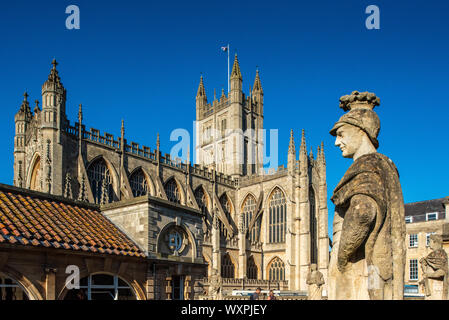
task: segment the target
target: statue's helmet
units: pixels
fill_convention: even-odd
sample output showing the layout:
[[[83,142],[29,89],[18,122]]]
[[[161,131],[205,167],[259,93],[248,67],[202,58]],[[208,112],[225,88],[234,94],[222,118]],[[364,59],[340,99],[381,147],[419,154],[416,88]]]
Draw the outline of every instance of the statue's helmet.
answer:
[[[378,148],[379,144],[377,139],[380,129],[380,121],[378,116],[373,110],[375,107],[380,105],[380,100],[374,93],[366,92],[361,93],[355,90],[351,95],[345,95],[340,98],[340,107],[345,111],[349,111],[338,120],[333,127],[330,132],[331,135],[336,136],[336,132],[342,125],[349,124],[358,127],[366,133],[376,149]]]

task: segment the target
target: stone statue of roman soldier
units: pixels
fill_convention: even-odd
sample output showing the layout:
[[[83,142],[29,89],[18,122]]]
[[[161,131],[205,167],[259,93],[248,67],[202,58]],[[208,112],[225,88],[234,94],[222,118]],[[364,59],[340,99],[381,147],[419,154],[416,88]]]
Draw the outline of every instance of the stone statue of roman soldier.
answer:
[[[311,264],[310,272],[309,273],[307,277],[306,283],[308,284],[308,300],[321,300],[322,298],[322,287],[324,283],[324,279],[323,274],[319,271],[317,269],[317,265],[315,264]]]
[[[336,137],[335,145],[341,149],[343,157],[350,158],[354,161],[335,189],[331,199],[335,205],[335,213],[333,225],[333,244],[329,267],[329,299],[359,300],[396,299],[403,299],[405,258],[405,223],[403,198],[397,168],[389,158],[377,152],[379,144],[377,139],[380,129],[380,121],[373,109],[380,104],[380,99],[375,94],[367,92],[361,93],[356,91],[340,98],[340,107],[346,112],[329,132]]]
[[[448,255],[442,247],[442,235],[432,234],[430,237],[430,247],[433,251],[428,255],[420,260],[420,262],[423,272],[423,280],[419,284],[423,285],[427,299],[434,300],[448,300]]]

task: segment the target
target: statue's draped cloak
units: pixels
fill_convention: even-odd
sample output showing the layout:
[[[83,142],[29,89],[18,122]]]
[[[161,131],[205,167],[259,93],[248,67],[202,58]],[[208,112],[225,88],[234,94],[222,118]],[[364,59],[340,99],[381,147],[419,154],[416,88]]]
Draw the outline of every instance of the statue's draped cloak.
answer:
[[[360,261],[364,258],[366,262],[363,273],[367,276],[366,281],[369,281],[366,268],[374,265],[374,268],[382,280],[391,284],[391,290],[385,291],[385,299],[403,299],[405,256],[405,223],[403,198],[397,170],[393,162],[387,157],[378,153],[372,153],[359,157],[349,168],[335,189],[332,199],[336,207],[334,223],[334,236],[338,242],[334,247],[331,256],[330,269],[333,268],[332,272],[336,277],[340,276],[344,277],[336,268],[336,261],[341,237],[346,237],[341,232],[341,228],[344,218],[344,214],[348,209],[352,196],[363,195],[372,198],[377,204],[377,213],[368,237],[364,243],[357,249],[357,253],[353,258]],[[355,299],[366,299],[372,293],[363,292],[360,297],[354,293],[345,297]],[[353,285],[350,280],[346,280],[346,284],[338,286],[337,290],[342,290],[346,287]],[[329,298],[336,298],[344,296],[330,292]],[[368,288],[364,283],[364,291]]]

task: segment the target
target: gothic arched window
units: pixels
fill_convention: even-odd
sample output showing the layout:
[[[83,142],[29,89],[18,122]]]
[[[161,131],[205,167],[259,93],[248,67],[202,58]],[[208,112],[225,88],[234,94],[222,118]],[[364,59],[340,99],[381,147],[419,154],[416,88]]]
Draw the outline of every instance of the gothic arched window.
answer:
[[[256,200],[254,196],[250,194],[246,198],[244,202],[242,207],[242,211],[244,216],[244,224],[245,228],[249,228],[251,220],[252,220],[254,213],[255,215],[256,204]],[[254,241],[258,240],[260,228],[260,217],[256,222],[253,227],[249,232],[251,242],[256,242]]]
[[[310,229],[311,251],[311,263],[317,263],[317,223],[316,206],[316,202],[314,189],[311,186],[309,190],[310,212]]]
[[[284,193],[277,187],[273,192],[270,198],[269,203],[269,215],[268,219],[269,231],[269,243],[280,243],[285,242],[286,224],[286,201]]]
[[[40,156],[37,156],[32,171],[30,185],[30,189],[33,190],[40,191],[41,189],[41,183],[40,179],[41,175],[41,169],[40,171],[41,165],[41,160]]]
[[[172,202],[180,204],[181,202],[181,198],[178,184],[177,183],[173,177],[172,179],[171,179],[167,182],[165,186],[165,190],[168,200]]]
[[[257,279],[258,275],[258,269],[255,263],[253,255],[248,258],[247,265],[247,278],[250,279]]]
[[[90,165],[87,171],[88,177],[93,195],[95,203],[100,204],[102,201],[103,188],[106,188],[105,192],[105,196],[107,196],[106,202],[113,202],[113,192],[112,179],[107,165],[104,159],[100,158],[94,162]]]
[[[203,215],[207,217],[209,213],[208,212],[208,199],[203,187],[199,187],[195,190],[194,195],[201,212],[203,213]]]
[[[230,225],[231,223],[232,207],[231,203],[227,195],[223,194],[220,198],[219,201],[229,223]],[[228,231],[223,223],[220,220],[220,232],[222,237],[225,238],[228,236]]]
[[[146,177],[142,169],[138,169],[140,170],[137,170],[131,175],[129,180],[132,191],[134,197],[137,197],[145,195],[148,193],[148,185]]]
[[[270,280],[274,281],[278,281],[285,280],[285,265],[283,261],[278,257],[275,257],[270,264],[268,269],[269,279]]]
[[[222,259],[221,268],[221,277],[224,278],[234,278],[235,276],[235,268],[229,255],[230,254],[225,254]]]

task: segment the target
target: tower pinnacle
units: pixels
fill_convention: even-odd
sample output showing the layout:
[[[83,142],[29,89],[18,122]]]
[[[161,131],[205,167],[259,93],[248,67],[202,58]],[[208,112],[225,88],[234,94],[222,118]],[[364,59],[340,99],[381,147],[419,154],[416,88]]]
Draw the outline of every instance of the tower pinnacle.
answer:
[[[288,152],[291,153],[295,154],[295,149],[294,136],[293,129],[291,129],[290,139],[289,148]]]
[[[235,57],[233,67],[232,66],[231,78],[235,78],[242,79],[242,77],[239,65],[237,53],[236,52]]]

